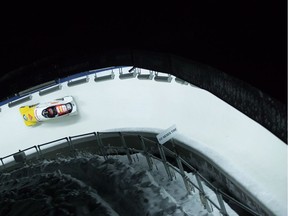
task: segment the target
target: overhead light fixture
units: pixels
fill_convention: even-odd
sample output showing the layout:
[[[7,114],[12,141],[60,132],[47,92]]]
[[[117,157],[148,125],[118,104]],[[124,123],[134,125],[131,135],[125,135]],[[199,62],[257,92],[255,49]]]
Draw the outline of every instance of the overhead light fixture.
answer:
[[[177,77],[175,79],[176,82],[184,85],[188,85],[188,82]]]
[[[22,96],[33,93],[34,92],[36,92],[42,89],[50,87],[57,84],[55,80],[47,82],[46,82],[33,87],[19,92],[18,95],[21,96]]]
[[[31,100],[32,99],[32,95],[31,95],[24,97],[18,100],[11,102],[8,103],[8,107],[10,108],[16,106],[20,104]]]
[[[87,77],[75,80],[68,81],[68,84],[67,84],[69,87],[82,84],[85,83],[89,81],[89,77],[87,75]]]
[[[138,77],[137,78],[141,80],[152,80],[154,76],[154,75],[153,71],[148,71],[148,73],[142,73],[144,72],[140,70],[138,74]]]
[[[124,79],[135,78],[137,75],[137,68],[135,67],[133,67],[127,71],[130,73],[123,73],[123,71],[121,67],[119,70],[119,77],[120,79]]]
[[[46,95],[53,92],[60,90],[62,87],[60,84],[55,86],[54,86],[50,88],[39,91],[39,95],[41,96]]]
[[[166,82],[171,82],[172,81],[172,77],[171,74],[167,74],[163,76],[164,75],[159,75],[159,72],[155,72],[155,76],[154,79],[155,81]]]
[[[105,81],[109,80],[114,79],[115,75],[113,71],[113,69],[110,74],[106,75],[101,75],[103,76],[99,75],[102,73],[96,73],[95,76],[94,81],[97,82]]]

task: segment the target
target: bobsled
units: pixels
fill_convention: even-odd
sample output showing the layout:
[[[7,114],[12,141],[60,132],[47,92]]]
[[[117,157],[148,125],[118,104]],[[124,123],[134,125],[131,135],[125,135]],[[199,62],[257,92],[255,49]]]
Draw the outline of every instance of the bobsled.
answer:
[[[78,112],[76,104],[73,97],[71,96],[65,96],[65,97],[53,100],[49,102],[33,104],[34,105],[21,106],[19,109],[20,112],[25,124],[28,126],[32,126],[37,124],[37,123],[51,120],[61,118],[67,116],[76,115]]]

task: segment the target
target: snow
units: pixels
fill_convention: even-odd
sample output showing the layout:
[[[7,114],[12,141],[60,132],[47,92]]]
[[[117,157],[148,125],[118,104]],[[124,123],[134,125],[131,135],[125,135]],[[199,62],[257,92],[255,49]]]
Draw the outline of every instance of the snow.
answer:
[[[94,83],[94,75],[89,75],[89,82],[78,86],[68,87],[66,82],[62,84],[61,90],[41,97],[38,93],[32,94],[32,100],[22,105],[27,105],[40,102],[44,102],[67,95],[73,95],[79,107],[79,116],[44,123],[34,128],[29,128],[25,126],[19,114],[18,106],[10,108],[6,105],[2,106],[0,115],[1,123],[0,128],[2,141],[0,152],[0,158],[22,149],[70,136],[96,131],[120,130],[124,128],[137,131],[161,131],[176,123],[179,132],[178,139],[182,139],[187,145],[200,151],[225,171],[236,182],[256,196],[260,201],[276,215],[287,215],[287,145],[263,127],[229,105],[208,92],[190,85],[182,85],[174,81],[170,83],[142,80],[136,78],[122,80],[116,75],[114,80]],[[123,68],[124,72],[131,68]]]
[[[180,175],[176,172],[175,177],[171,182],[167,177],[163,164],[159,161],[154,159],[154,167],[151,172],[147,171],[148,167],[145,163],[145,158],[141,154],[133,155],[134,162],[129,165],[128,160],[126,156],[110,156],[106,162],[102,157],[86,153],[82,153],[75,158],[60,158],[56,160],[45,160],[36,164],[27,165],[20,169],[8,174],[0,174],[0,215],[94,215],[123,215],[127,216],[131,215],[173,215],[177,216],[186,215],[219,215],[219,211],[216,209],[210,214],[204,207],[197,191],[188,194]],[[216,195],[209,188],[205,187],[208,196],[217,203]],[[237,215],[227,204],[225,205],[229,215]],[[188,177],[196,184],[195,178],[191,173],[187,173]]]

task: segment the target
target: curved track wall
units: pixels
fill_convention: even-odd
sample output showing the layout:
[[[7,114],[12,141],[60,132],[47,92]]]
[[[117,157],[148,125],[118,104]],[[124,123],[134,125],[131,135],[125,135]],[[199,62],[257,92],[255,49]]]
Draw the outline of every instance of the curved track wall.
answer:
[[[6,76],[0,78],[0,82],[1,86],[10,86],[2,97],[7,96],[7,92],[13,94],[26,88],[61,77],[64,77],[77,72],[99,68],[121,65],[130,65],[156,71],[164,71],[174,75],[212,93],[266,128],[274,134],[284,142],[287,143],[287,105],[280,103],[264,93],[246,83],[236,79],[220,71],[205,65],[172,55],[163,53],[150,52],[135,50],[117,50],[107,53],[95,53],[84,56],[77,57],[66,54],[65,57],[61,56],[56,56],[52,58],[47,58],[27,66],[11,72]],[[16,81],[20,75],[22,80]]]
[[[1,153],[0,158],[18,149],[23,149],[46,142],[75,134],[87,133],[87,131],[103,131],[113,128],[139,128],[146,129],[151,127],[162,130],[175,123],[180,132],[180,136],[194,138],[183,143],[201,151],[223,170],[233,178],[235,182],[248,190],[257,197],[274,212],[286,212],[286,194],[283,190],[286,186],[287,178],[285,174],[287,170],[286,157],[287,146],[267,130],[223,101],[206,91],[191,85],[169,75],[136,68],[128,73],[132,67],[120,67],[99,71],[95,70],[84,72],[77,76],[72,76],[58,80],[56,83],[48,83],[48,88],[41,86],[37,89],[31,89],[28,93],[22,92],[23,97],[1,105],[1,121],[0,130],[6,132],[2,134]],[[37,103],[61,97],[70,94],[74,96],[79,106],[79,112],[78,116],[41,124],[36,127],[30,128],[25,126],[18,110],[20,105]],[[148,75],[147,79],[140,79],[139,74]],[[107,82],[106,78],[113,79]],[[10,136],[12,131],[15,136]],[[152,79],[149,78],[152,73]]]

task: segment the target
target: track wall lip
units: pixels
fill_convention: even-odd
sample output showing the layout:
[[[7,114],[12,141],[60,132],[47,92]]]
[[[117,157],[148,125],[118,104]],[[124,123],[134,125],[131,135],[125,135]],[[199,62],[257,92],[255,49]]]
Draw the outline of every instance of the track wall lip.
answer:
[[[266,128],[287,144],[287,105],[279,102],[260,90],[223,72],[209,66],[177,56],[167,53],[162,53],[142,50],[124,49],[119,50],[111,50],[107,52],[97,53],[84,57],[72,56],[68,59],[57,57],[51,58],[51,66],[46,63],[50,60],[45,59],[44,63],[45,68],[42,68],[41,62],[13,71],[14,77],[4,80],[2,84],[6,86],[14,82],[17,78],[17,74],[25,73],[29,73],[33,74],[33,71],[42,71],[55,79],[64,78],[70,75],[81,72],[98,68],[112,67],[122,65],[130,65],[146,69],[158,71],[163,71],[171,74],[192,84],[210,92],[251,118]],[[32,74],[30,81],[35,83],[35,86],[39,84],[39,77],[34,78]],[[46,81],[44,77],[42,83]],[[43,70],[36,70],[39,68]]]

